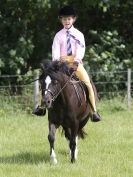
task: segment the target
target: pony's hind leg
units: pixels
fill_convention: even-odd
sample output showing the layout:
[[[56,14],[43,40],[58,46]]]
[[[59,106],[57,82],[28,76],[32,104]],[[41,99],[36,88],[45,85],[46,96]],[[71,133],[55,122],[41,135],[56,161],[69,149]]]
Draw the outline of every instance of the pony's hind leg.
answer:
[[[77,143],[78,145],[78,136],[76,136],[76,142],[75,155],[75,160],[77,160],[78,152]]]
[[[76,144],[74,155],[75,160],[77,160],[78,154],[78,146],[77,148],[78,140],[78,135],[76,138],[76,142],[75,140]],[[71,156],[71,148],[70,150],[70,158]]]
[[[56,130],[56,126],[53,124],[49,123],[49,133],[48,138],[50,145],[50,163],[53,164],[57,164],[56,154],[55,153],[54,148],[55,136]]]
[[[71,161],[72,163],[75,162],[76,158],[75,157],[76,143],[75,138],[72,138],[70,141],[70,149]]]
[[[65,132],[65,136],[66,138],[69,142],[69,149],[70,147],[70,143],[71,133],[71,129],[69,128],[63,128]],[[76,141],[75,154],[75,160],[77,160],[78,150],[77,148],[78,136],[76,137]],[[71,148],[70,150],[70,158],[71,156]]]

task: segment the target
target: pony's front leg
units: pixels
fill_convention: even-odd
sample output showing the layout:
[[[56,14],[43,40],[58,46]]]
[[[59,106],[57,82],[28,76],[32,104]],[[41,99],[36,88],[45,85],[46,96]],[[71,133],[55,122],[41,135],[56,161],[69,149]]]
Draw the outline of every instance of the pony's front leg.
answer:
[[[75,126],[75,129],[74,126],[72,130],[71,128],[71,132],[70,145],[69,143],[70,149],[71,161],[72,163],[75,162],[76,158],[77,159],[78,150],[77,149],[77,141],[78,137],[77,136],[77,132],[78,126]]]
[[[48,138],[50,145],[50,163],[53,164],[57,164],[56,153],[55,155],[54,148],[54,143],[55,139],[56,127],[54,124],[49,123],[49,133]]]

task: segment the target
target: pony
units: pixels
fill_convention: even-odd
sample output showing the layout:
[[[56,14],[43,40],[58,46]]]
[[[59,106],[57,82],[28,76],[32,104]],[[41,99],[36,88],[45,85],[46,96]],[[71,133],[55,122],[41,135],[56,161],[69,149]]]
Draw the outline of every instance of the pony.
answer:
[[[75,162],[78,154],[77,143],[78,138],[80,138],[84,139],[86,134],[86,133],[83,129],[90,117],[90,105],[91,107],[88,97],[88,91],[85,85],[80,81],[78,79],[72,71],[67,62],[55,61],[50,61],[52,62],[43,63],[42,68],[42,73],[39,79],[40,80],[42,95],[42,99],[41,103],[44,108],[47,108],[48,112],[48,119],[49,129],[48,138],[50,146],[50,162],[53,164],[57,164],[57,160],[54,147],[55,138],[56,130],[61,126],[65,136],[69,143],[70,153],[71,163]]]

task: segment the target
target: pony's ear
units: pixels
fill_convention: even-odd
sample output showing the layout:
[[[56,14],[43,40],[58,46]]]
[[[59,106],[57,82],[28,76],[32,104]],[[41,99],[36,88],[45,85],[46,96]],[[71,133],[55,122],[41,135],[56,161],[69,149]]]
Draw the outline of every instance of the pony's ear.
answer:
[[[43,72],[44,72],[48,69],[50,65],[50,61],[48,60],[46,60],[46,61],[40,64],[40,66]]]
[[[43,78],[45,74],[45,70],[44,65],[43,63],[40,63],[41,74],[40,74],[39,78],[40,82]]]
[[[69,63],[66,61],[62,62],[61,61],[60,67],[60,71],[68,75],[70,75],[70,70]]]
[[[40,67],[43,72],[45,70],[44,65],[43,63],[40,63]]]
[[[60,62],[58,61],[54,61],[52,65],[53,65],[53,69],[55,73],[56,72],[59,71],[60,64],[59,66]]]

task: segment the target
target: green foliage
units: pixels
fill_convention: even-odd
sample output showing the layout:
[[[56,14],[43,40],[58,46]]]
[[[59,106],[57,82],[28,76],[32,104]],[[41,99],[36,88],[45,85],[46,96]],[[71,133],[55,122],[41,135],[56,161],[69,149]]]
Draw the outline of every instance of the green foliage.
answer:
[[[90,45],[88,46],[87,46],[85,59],[91,67],[90,69],[94,71],[115,71],[120,70],[118,71],[124,70],[131,66],[133,62],[133,61],[129,52],[124,40],[119,36],[117,31],[107,31],[99,32],[91,30],[89,32],[90,37],[92,40]]]
[[[6,1],[2,0],[0,4],[0,24],[1,22],[0,31],[0,41],[1,39],[0,48],[0,74],[23,74],[28,71],[30,67],[39,67],[39,64],[43,57],[47,56],[48,51],[46,51],[50,46],[51,44],[48,45],[49,41],[49,35],[50,37],[49,29],[47,25],[49,20],[48,14],[51,7],[49,0],[45,1],[36,0],[38,1],[25,0],[21,0],[15,1],[14,0]]]
[[[31,13],[31,9],[27,9],[31,7],[29,3],[27,5],[26,1],[16,1],[10,0],[12,1],[1,1],[0,12],[0,19],[1,23],[0,30],[0,36],[1,40],[0,49],[0,58],[4,63],[4,65],[0,64],[0,70],[1,74],[21,74],[26,70],[28,69],[27,62],[29,59],[32,53],[34,48],[34,44],[32,42],[32,35],[30,30],[27,30],[28,26],[31,21],[33,16]]]
[[[131,58],[131,54],[130,54],[123,38],[119,35],[117,31],[105,31],[99,32],[91,30],[89,32],[90,39],[92,39],[91,44],[87,46],[85,58],[85,64],[89,72],[91,72],[93,77],[93,80],[99,82],[97,81],[107,82],[111,82],[113,83],[109,83],[106,87],[106,90],[111,91],[118,91],[126,88],[127,73],[126,75],[127,68],[130,68],[133,64],[133,58]],[[97,88],[101,90],[99,91],[104,91],[105,84],[102,85]],[[123,82],[120,84],[116,83],[116,81],[119,82]],[[123,72],[121,71],[125,71],[125,73]]]
[[[58,12],[59,8],[65,4],[73,4],[76,8],[78,12],[78,19],[75,25],[78,28],[84,33],[87,47],[85,61],[86,59],[86,64],[94,70],[102,72],[105,71],[109,71],[124,70],[128,67],[133,67],[133,32],[132,28],[133,24],[133,0],[87,0],[82,1],[72,0],[51,0],[1,0],[0,3],[0,71],[0,75],[6,74],[10,75],[18,75],[25,74],[33,69],[40,67],[40,62],[46,59],[51,59],[51,51],[52,41],[55,34],[61,27],[58,18]],[[8,81],[2,79],[0,84],[2,85]],[[99,81],[103,78],[96,76],[95,80]],[[20,75],[19,79],[14,80],[14,82],[22,80]]]

